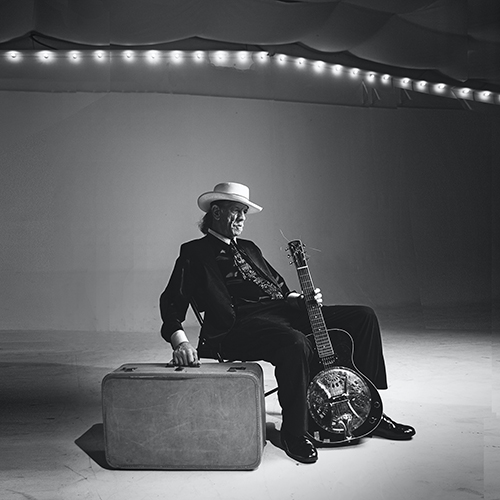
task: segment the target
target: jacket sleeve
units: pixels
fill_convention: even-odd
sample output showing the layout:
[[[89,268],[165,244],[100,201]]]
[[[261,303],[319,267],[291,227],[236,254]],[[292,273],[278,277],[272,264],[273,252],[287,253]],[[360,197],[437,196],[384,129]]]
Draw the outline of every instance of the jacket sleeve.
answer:
[[[187,310],[189,306],[189,282],[190,278],[189,267],[189,261],[182,246],[180,254],[177,259],[168,283],[159,300],[161,320],[162,318],[161,335],[165,340],[169,342],[173,333],[178,330],[183,329],[182,324],[186,317]]]

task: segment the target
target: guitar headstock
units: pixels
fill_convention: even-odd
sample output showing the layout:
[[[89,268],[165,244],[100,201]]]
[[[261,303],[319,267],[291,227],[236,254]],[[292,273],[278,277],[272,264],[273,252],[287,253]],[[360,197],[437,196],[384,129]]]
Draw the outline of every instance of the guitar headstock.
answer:
[[[288,242],[289,255],[297,268],[306,267],[308,258],[305,252],[305,248],[301,240],[297,239],[298,240],[293,240]]]

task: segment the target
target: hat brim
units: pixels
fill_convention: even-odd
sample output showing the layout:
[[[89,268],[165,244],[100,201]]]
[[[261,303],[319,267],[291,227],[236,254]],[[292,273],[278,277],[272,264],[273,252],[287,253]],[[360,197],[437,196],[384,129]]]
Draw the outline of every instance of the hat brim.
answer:
[[[235,194],[229,194],[213,192],[208,192],[201,195],[198,199],[198,206],[202,211],[207,212],[210,210],[210,206],[214,201],[225,200],[238,202],[248,206],[248,214],[253,214],[262,211],[262,207],[252,202],[248,199],[242,196]]]

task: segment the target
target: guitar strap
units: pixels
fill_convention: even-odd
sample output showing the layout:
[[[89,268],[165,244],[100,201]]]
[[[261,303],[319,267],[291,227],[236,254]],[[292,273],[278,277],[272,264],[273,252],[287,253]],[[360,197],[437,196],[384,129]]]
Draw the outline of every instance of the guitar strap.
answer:
[[[245,259],[244,255],[233,240],[230,244],[230,247],[233,253],[235,264],[245,280],[253,282],[255,284],[274,300],[284,298],[284,296],[280,289],[273,283],[261,274],[254,266],[250,259]]]

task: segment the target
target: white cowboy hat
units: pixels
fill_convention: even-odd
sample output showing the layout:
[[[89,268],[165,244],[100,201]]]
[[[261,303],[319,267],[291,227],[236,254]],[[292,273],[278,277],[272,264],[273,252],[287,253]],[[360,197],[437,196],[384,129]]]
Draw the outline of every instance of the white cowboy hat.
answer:
[[[224,200],[236,201],[242,203],[248,207],[248,214],[255,214],[261,211],[262,207],[250,201],[250,189],[246,186],[237,182],[222,182],[213,188],[215,189],[207,193],[203,193],[198,199],[198,205],[204,212],[208,212],[210,209],[210,204],[215,201]]]

